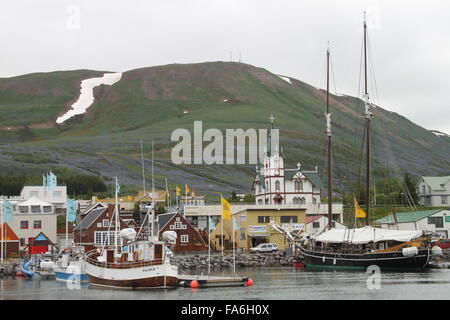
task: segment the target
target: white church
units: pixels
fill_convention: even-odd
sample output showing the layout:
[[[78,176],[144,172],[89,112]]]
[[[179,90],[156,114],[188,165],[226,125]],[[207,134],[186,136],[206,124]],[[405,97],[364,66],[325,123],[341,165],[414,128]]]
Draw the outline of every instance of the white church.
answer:
[[[281,147],[276,145],[272,146],[273,119],[273,114],[270,119],[271,121],[271,127],[268,139],[268,144],[263,161],[262,167],[256,166],[256,175],[253,183],[252,190],[255,195],[257,205],[298,205],[301,207],[306,207],[308,215],[314,214],[319,215],[326,214],[327,210],[327,204],[321,204],[322,183],[316,166],[314,171],[303,171],[299,162],[296,168],[286,169],[284,163],[286,158]],[[342,221],[342,203],[338,203],[333,206],[333,212],[334,220]]]

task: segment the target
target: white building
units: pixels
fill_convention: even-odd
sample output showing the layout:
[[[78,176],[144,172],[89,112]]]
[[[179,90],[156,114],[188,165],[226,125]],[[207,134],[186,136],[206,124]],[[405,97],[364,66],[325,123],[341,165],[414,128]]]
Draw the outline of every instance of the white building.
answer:
[[[27,185],[23,187],[21,193],[21,197],[25,200],[32,198],[36,198],[53,205],[55,212],[60,214],[65,213],[65,210],[67,202],[67,186],[57,186],[50,190],[46,186],[32,185]]]
[[[307,208],[307,215],[314,214],[314,215],[327,214],[327,204],[321,204],[322,183],[316,166],[314,171],[306,171],[301,169],[301,164],[297,162],[297,167],[292,169],[285,168],[285,156],[280,148],[271,145],[273,125],[273,116],[272,118],[272,128],[269,135],[267,151],[263,160],[263,164],[262,168],[256,167],[256,175],[252,187],[252,191],[254,192],[257,205],[296,205]],[[342,203],[333,204],[333,220],[342,221]]]
[[[449,206],[450,200],[450,176],[445,176],[441,177],[423,177],[419,185],[419,196],[420,198],[419,203],[424,206],[438,207],[442,207]]]
[[[13,211],[12,221],[8,222],[9,225],[20,239],[20,250],[23,250],[28,243],[42,232],[44,234],[53,242],[57,244],[57,215],[52,204],[33,197],[24,201],[22,197],[12,197],[6,199],[11,203]],[[3,201],[0,199],[0,204],[3,205]]]
[[[306,221],[305,231],[306,235],[313,236],[314,236],[318,235],[327,230],[328,226],[328,219],[326,216],[320,215],[310,215],[312,216],[307,216]],[[336,221],[332,221],[332,227],[338,229],[347,229],[347,227],[341,223]]]
[[[437,210],[432,210],[412,212],[405,212],[397,213],[395,217],[391,214],[376,221],[383,228],[397,230],[421,230],[435,232],[444,238],[448,238],[450,229],[450,210],[446,209],[435,209]]]

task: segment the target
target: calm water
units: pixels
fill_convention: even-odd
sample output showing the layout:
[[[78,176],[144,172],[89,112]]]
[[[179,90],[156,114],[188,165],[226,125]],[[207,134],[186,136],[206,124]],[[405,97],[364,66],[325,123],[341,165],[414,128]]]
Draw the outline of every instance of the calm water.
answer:
[[[161,299],[192,300],[201,299],[224,300],[242,299],[247,300],[270,299],[284,300],[303,299],[450,299],[450,270],[430,270],[422,272],[408,273],[382,273],[381,280],[381,288],[371,290],[367,288],[367,281],[368,275],[362,272],[340,272],[326,271],[322,272],[299,270],[289,267],[279,267],[269,268],[247,268],[238,270],[238,274],[250,276],[254,281],[254,285],[248,288],[244,287],[197,289],[184,288],[172,289],[158,289],[142,291],[129,291],[89,288],[83,285],[80,289],[69,289],[66,284],[52,280],[34,280],[12,279],[0,280],[0,299],[124,299],[147,299],[154,300]],[[225,273],[217,273],[213,275],[228,275]]]

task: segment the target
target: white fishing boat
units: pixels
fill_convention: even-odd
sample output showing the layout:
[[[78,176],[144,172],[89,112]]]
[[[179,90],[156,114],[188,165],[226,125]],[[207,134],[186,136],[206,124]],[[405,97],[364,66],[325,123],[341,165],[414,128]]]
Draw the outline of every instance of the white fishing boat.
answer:
[[[119,222],[117,200],[119,186],[116,178],[116,208],[114,213],[115,221],[115,233],[113,246],[106,246],[91,251],[86,254],[86,273],[88,274],[90,285],[94,286],[127,289],[168,288],[176,287],[178,283],[178,267],[170,263],[170,254],[167,253],[166,246],[166,242],[173,242],[174,233],[169,231],[163,234],[162,240],[159,240],[155,228],[155,203],[152,203],[151,213],[148,211],[138,233],[134,229],[130,228],[122,229],[119,234]]]

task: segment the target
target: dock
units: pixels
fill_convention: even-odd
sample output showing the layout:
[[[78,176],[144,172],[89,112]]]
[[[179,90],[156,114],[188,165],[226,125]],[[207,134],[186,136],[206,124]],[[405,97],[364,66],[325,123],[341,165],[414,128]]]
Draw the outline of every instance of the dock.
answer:
[[[215,287],[220,287],[243,286],[249,286],[253,284],[253,281],[247,277],[236,276],[232,277],[200,275],[180,275],[179,278],[178,285],[182,287],[202,288]],[[196,284],[193,282],[196,281]]]

